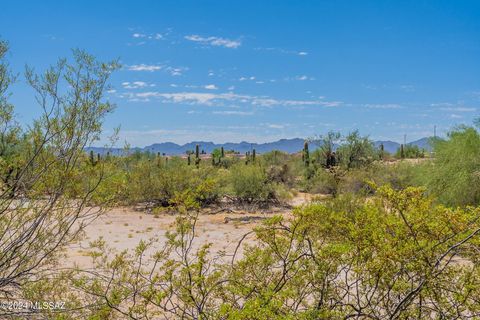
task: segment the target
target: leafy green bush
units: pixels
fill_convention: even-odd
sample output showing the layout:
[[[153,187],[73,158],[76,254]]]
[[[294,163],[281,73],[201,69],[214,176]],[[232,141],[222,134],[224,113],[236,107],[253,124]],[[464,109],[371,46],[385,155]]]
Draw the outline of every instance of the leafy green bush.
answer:
[[[109,182],[111,190],[116,190],[119,202],[129,203],[150,202],[163,206],[170,206],[176,204],[176,200],[181,194],[185,195],[187,191],[200,205],[204,205],[215,202],[219,197],[221,189],[221,182],[217,177],[217,169],[210,166],[200,166],[199,170],[192,165],[188,166],[185,160],[175,157],[168,160],[156,157],[146,155],[139,158],[137,154],[119,160],[117,164],[117,172],[113,173]]]
[[[338,189],[338,183],[332,173],[322,168],[316,170],[311,178],[305,180],[305,187],[306,191],[311,193],[318,194],[336,194]]]
[[[298,155],[290,155],[286,153],[278,151],[273,151],[264,154],[259,157],[259,164],[266,168],[266,173],[270,182],[272,182],[284,185],[289,188],[293,188],[297,186],[300,177],[304,176],[306,168]]]
[[[272,183],[270,183],[264,169],[257,165],[250,165],[238,164],[231,168],[229,183],[232,195],[241,201],[247,203],[262,202],[264,203],[275,199],[274,189]]]
[[[402,189],[412,186],[423,186],[430,171],[431,164],[427,162],[419,164],[413,164],[405,162],[394,163],[394,164],[379,162],[374,162],[368,166],[358,169],[353,169],[347,170],[339,168],[329,170],[321,169],[317,169],[312,177],[304,181],[306,190],[312,193],[329,194],[336,195],[344,193],[363,194],[368,194],[372,191],[369,185],[370,181],[380,185],[389,185],[396,190]]]
[[[412,186],[420,186],[424,185],[424,181],[429,163],[417,164],[413,164],[405,162],[401,162],[392,164],[388,163],[376,162],[368,167],[361,169],[352,170],[346,175],[341,184],[341,192],[355,192],[368,190],[368,183],[372,181],[379,185],[389,185],[396,190],[403,189]]]
[[[451,206],[462,205],[471,205],[480,204],[480,134],[477,129],[473,127],[461,126],[449,133],[447,141],[438,139],[433,142],[434,147],[435,157],[434,164],[431,168],[427,183],[428,187],[438,198],[441,202]]]
[[[283,152],[281,151],[275,150],[262,154],[259,158],[263,166],[281,166],[288,163],[291,157],[288,153]]]
[[[337,149],[336,152],[340,163],[344,168],[349,169],[366,167],[378,158],[378,153],[375,149],[372,141],[366,136],[361,137],[358,131],[353,131],[352,133],[348,134]]]

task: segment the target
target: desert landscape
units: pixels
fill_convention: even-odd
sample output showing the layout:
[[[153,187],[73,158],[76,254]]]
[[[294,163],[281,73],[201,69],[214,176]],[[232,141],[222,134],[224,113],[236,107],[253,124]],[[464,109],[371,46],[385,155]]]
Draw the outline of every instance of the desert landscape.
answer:
[[[480,40],[480,3],[476,1],[191,1],[7,1],[0,3],[0,320],[148,320],[181,319],[201,320],[428,319],[480,319]]]

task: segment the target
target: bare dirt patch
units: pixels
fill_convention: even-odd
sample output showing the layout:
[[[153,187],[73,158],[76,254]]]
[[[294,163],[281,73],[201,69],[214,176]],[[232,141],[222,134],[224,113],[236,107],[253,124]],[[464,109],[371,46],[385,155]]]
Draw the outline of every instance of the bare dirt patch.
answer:
[[[175,221],[175,215],[167,213],[153,214],[145,210],[141,211],[132,207],[119,207],[110,210],[86,227],[85,232],[85,237],[80,241],[71,245],[67,253],[67,266],[74,263],[82,267],[92,267],[91,259],[88,254],[89,250],[89,243],[102,237],[106,242],[108,246],[113,248],[117,251],[132,249],[142,240],[147,241],[152,238],[159,238],[157,246],[162,246],[165,242],[165,233],[172,228]],[[211,243],[211,254],[217,254],[223,251],[229,254],[233,253],[240,239],[265,219],[277,214],[287,217],[291,216],[292,210],[287,208],[272,208],[268,210],[246,211],[221,208],[212,208],[201,211],[196,226],[196,237],[195,246],[198,247],[206,243]],[[295,206],[301,205],[311,200],[313,196],[303,193],[299,193],[290,201],[290,205]],[[255,240],[251,236],[244,241],[250,244]]]

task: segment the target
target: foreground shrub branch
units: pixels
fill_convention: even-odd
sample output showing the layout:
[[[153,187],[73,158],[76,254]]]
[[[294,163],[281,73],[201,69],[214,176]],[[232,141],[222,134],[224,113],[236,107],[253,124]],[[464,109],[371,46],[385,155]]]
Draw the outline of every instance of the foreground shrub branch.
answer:
[[[36,99],[41,108],[41,116],[29,127],[23,130],[14,120],[14,108],[7,102],[8,86],[13,80],[6,67],[6,63],[1,63],[0,74],[0,174],[0,290],[2,301],[24,299],[24,289],[30,283],[41,280],[51,269],[67,244],[74,240],[85,225],[99,214],[100,207],[90,207],[93,194],[105,177],[100,166],[94,170],[85,170],[83,149],[99,138],[102,120],[114,107],[103,98],[109,76],[117,66],[115,62],[104,64],[97,62],[92,56],[75,49],[73,63],[62,60],[41,75],[37,75],[31,68],[27,68],[26,79],[36,93]],[[89,177],[88,182],[78,185],[79,180],[85,181],[85,177]],[[0,50],[0,62],[5,51]],[[0,47],[5,48],[6,44],[0,42]]]

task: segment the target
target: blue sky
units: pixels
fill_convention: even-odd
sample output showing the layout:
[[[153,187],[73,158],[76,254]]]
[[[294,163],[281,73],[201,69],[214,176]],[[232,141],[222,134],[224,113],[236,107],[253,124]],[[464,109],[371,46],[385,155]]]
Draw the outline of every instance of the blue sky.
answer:
[[[356,128],[372,138],[402,141],[404,133],[411,140],[431,135],[435,124],[440,135],[460,123],[470,124],[480,113],[480,1],[185,1],[18,1],[2,1],[0,13],[0,37],[10,43],[9,61],[14,71],[22,73],[26,63],[41,71],[61,57],[69,57],[71,48],[82,48],[104,60],[119,58],[124,67],[112,77],[113,90],[107,96],[118,108],[105,122],[105,134],[111,133],[114,127],[121,126],[120,145],[125,141],[136,146],[168,141],[182,143],[194,140],[264,142],[283,138],[308,137],[334,130],[346,133]],[[26,123],[40,111],[21,76],[11,97],[21,121]]]

